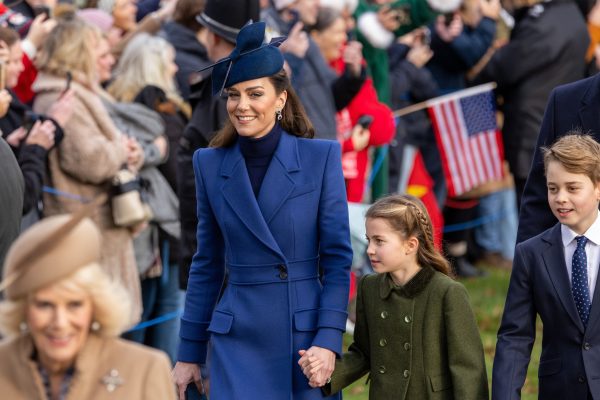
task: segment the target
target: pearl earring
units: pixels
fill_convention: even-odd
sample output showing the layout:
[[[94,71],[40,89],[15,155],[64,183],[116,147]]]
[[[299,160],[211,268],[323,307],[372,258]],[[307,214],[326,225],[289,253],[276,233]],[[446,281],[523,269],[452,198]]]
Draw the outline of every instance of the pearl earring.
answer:
[[[277,120],[277,121],[281,121],[282,117],[282,110],[279,110],[279,109],[275,111],[276,116]]]
[[[93,321],[91,325],[91,330],[95,332],[99,331],[101,327],[100,323],[97,321]]]
[[[19,329],[21,333],[26,333],[28,331],[28,327],[26,321],[25,323],[24,321],[19,324]]]

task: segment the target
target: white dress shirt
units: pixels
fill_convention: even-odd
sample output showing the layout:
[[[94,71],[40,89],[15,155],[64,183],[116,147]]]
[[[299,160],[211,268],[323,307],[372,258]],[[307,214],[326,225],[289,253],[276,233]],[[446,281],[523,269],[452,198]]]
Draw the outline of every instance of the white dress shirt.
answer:
[[[600,265],[600,212],[595,221],[583,235],[588,239],[585,248],[587,260],[587,274],[590,299],[590,304],[593,298]],[[577,246],[576,236],[580,236],[565,225],[561,225],[562,240],[564,248],[565,262],[570,283],[572,283],[572,258]]]

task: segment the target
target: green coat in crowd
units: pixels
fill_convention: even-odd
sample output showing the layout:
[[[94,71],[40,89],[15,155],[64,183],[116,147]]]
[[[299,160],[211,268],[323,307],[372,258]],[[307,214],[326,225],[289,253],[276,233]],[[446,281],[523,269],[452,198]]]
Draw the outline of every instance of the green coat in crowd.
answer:
[[[430,267],[425,267],[403,287],[395,286],[389,274],[380,274],[365,276],[358,285],[357,318],[353,344],[336,364],[331,383],[324,387],[324,393],[329,394],[337,392],[365,374],[370,372],[370,385],[369,400],[409,399],[428,400],[479,400],[488,399],[488,387],[483,348],[474,314],[470,305],[467,292],[463,285]]]

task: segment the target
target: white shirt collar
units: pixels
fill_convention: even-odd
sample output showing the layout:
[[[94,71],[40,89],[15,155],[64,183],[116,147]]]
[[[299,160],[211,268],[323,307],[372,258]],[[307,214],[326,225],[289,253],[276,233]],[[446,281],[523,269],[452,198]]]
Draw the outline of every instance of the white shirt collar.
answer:
[[[594,222],[583,235],[590,241],[596,245],[600,245],[600,212],[599,212]],[[577,236],[581,236],[575,232],[565,225],[561,223],[561,233],[563,245],[566,248]]]

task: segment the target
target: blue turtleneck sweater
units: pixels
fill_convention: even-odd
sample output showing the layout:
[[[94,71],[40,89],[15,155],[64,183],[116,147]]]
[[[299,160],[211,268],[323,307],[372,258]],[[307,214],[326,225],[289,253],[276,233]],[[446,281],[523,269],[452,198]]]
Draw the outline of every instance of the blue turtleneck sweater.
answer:
[[[271,131],[266,135],[257,139],[239,136],[239,142],[240,150],[245,160],[246,165],[250,181],[255,197],[257,197],[265,175],[278,144],[282,133],[281,127],[276,123]]]

